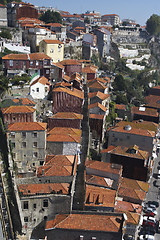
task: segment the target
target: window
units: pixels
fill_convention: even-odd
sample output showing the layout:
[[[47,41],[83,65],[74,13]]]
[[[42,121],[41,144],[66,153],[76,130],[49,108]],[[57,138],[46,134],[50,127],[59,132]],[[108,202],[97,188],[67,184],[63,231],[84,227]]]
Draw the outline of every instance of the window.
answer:
[[[44,162],[45,161],[40,161],[40,166],[43,166]]]
[[[43,61],[40,61],[40,66],[43,66]]]
[[[36,66],[39,66],[39,61],[36,60]]]
[[[36,158],[38,157],[38,153],[37,152],[33,152],[33,157]]]
[[[33,147],[37,148],[37,142],[33,142]]]
[[[34,209],[36,209],[36,203],[34,203],[33,206]]]
[[[49,70],[46,70],[46,74],[49,74]]]
[[[43,207],[48,207],[48,199],[44,199],[46,200],[43,200]]]
[[[11,144],[13,149],[14,147],[15,149],[15,142],[12,142]]]
[[[13,60],[9,60],[9,65],[10,67],[13,66]]]
[[[15,132],[11,132],[10,134],[11,138],[15,138]]]
[[[24,217],[24,222],[28,222],[28,217]]]
[[[32,163],[33,166],[35,166],[35,163]]]
[[[51,53],[55,52],[54,51],[53,47],[50,52]]]
[[[16,65],[19,65],[19,63],[20,62],[16,61]]]
[[[30,66],[33,66],[33,61],[30,61]]]
[[[23,209],[28,209],[28,201],[24,201],[23,204]]]
[[[31,135],[35,138],[37,138],[37,132],[35,132]]]
[[[44,65],[47,65],[47,60],[44,60]]]
[[[22,132],[22,137],[25,138],[26,138],[26,132]]]
[[[22,142],[22,148],[26,148],[26,142]]]
[[[45,87],[45,91],[47,94],[48,90],[48,87]]]
[[[39,92],[39,88],[36,88],[36,91]]]

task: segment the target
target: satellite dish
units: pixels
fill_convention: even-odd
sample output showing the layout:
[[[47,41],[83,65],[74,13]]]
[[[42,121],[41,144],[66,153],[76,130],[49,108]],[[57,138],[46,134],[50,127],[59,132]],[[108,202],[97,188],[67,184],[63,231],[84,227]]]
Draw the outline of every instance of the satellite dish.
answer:
[[[126,125],[124,128],[124,130],[129,131],[133,128],[129,125]]]

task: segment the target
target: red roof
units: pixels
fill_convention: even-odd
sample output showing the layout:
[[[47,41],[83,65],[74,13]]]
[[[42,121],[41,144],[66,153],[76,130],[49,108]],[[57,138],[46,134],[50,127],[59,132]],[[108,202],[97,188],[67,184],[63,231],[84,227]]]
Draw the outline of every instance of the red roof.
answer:
[[[47,55],[43,53],[32,53],[30,54],[9,54],[1,58],[4,60],[43,60],[47,59],[49,60],[52,58]]]
[[[41,40],[43,41],[47,44],[64,44],[64,43],[58,40],[46,39]]]
[[[42,76],[43,77],[40,77],[32,82],[30,86],[32,86],[37,83],[39,82],[40,83],[43,85],[46,85],[50,86],[50,83],[46,77]]]
[[[83,115],[82,114],[78,114],[73,112],[59,112],[55,114],[50,118],[59,119],[78,119],[82,120],[83,119]]]
[[[19,131],[45,131],[47,128],[47,123],[35,122],[15,122],[17,123],[9,124],[8,127],[8,131],[12,132],[16,131],[14,132]]]
[[[3,108],[2,109],[3,114],[18,113],[32,113],[36,111],[35,109],[29,106],[9,106],[11,107]]]
[[[68,88],[62,87],[57,87],[59,88],[55,88],[54,87],[53,92],[64,92],[70,95],[72,95],[79,98],[84,99],[84,93],[80,90],[73,88],[72,89],[72,90]]]
[[[45,230],[58,229],[69,229],[82,230],[89,231],[108,232],[116,232],[118,233],[120,231],[122,222],[122,217],[120,216],[111,215],[91,214],[87,213],[89,214],[70,214],[56,215],[55,219],[53,220],[47,221]]]
[[[11,100],[15,103],[17,103],[21,105],[26,105],[35,106],[36,104],[34,101],[27,98],[15,98],[17,99],[13,99]]]
[[[156,109],[141,107],[132,107],[131,109],[131,113],[134,114],[139,115],[143,115],[153,117],[158,117],[159,115],[157,110]]]
[[[107,110],[107,108],[103,105],[98,102],[88,105],[88,109],[92,109],[97,107],[104,111],[105,113]]]
[[[67,59],[65,60],[64,60],[60,62],[58,62],[62,65],[80,65],[82,64],[78,61],[73,59]]]

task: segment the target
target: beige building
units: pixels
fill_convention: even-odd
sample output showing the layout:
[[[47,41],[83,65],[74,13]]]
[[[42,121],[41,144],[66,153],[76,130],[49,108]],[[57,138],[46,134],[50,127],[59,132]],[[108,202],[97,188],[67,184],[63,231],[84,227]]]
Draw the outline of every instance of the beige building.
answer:
[[[39,52],[43,52],[47,55],[51,57],[53,62],[58,62],[63,61],[64,57],[64,43],[60,42],[62,41],[56,40],[51,40],[43,39],[39,44]]]

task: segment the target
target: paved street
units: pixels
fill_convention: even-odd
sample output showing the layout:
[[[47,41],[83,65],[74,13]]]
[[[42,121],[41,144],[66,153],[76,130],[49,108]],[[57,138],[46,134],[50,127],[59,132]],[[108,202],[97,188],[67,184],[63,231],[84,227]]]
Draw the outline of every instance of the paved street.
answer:
[[[160,192],[159,188],[155,186],[155,181],[156,183],[157,179],[158,168],[156,167],[160,166],[159,164],[160,162],[160,153],[159,155],[155,160],[153,171],[153,174],[150,180],[149,181],[150,187],[148,192],[146,196],[146,202],[151,201],[149,200],[154,201],[158,201],[160,205]],[[160,207],[158,208],[157,209],[157,214],[156,219],[159,220],[160,218]],[[157,234],[156,232],[155,236],[155,240],[160,240],[160,234]]]

